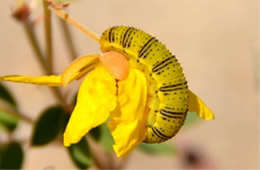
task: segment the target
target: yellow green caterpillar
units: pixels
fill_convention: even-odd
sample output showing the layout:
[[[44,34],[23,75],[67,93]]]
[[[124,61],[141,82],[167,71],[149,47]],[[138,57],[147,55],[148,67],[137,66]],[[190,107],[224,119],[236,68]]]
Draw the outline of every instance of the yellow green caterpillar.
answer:
[[[95,34],[84,27],[58,7],[51,5],[50,8],[59,16],[83,32],[91,38],[99,43],[103,53],[100,55],[87,55],[80,57],[71,63],[61,75],[55,75],[35,77],[18,75],[14,75],[0,76],[0,80],[53,86],[66,86],[72,81],[80,78],[92,70],[97,71],[99,67],[106,69],[105,73],[109,73],[112,79],[109,84],[113,86],[108,88],[112,93],[110,97],[114,99],[114,103],[119,102],[120,94],[118,94],[118,85],[131,76],[127,73],[131,69],[142,73],[142,83],[138,86],[143,86],[142,91],[146,99],[138,98],[140,94],[131,96],[131,102],[136,102],[141,111],[132,114],[139,115],[142,121],[137,119],[133,122],[131,130],[136,130],[131,148],[142,141],[148,143],[159,143],[167,140],[173,137],[180,129],[184,123],[188,111],[197,113],[201,118],[207,120],[214,119],[214,115],[210,109],[206,106],[202,100],[188,89],[187,82],[182,69],[175,56],[158,40],[154,37],[136,28],[125,26],[116,26],[106,29],[100,37]],[[76,105],[71,118],[64,134],[64,145],[69,146],[73,143],[77,143],[83,135],[87,133],[92,128],[98,125],[95,121],[91,122],[87,128],[84,123],[80,123],[81,117],[86,118],[84,106],[80,105]],[[122,138],[117,136],[119,128],[115,130],[112,128],[112,133],[117,145],[120,138],[119,143],[125,145],[130,145],[120,141]],[[116,151],[120,156],[133,148],[127,149],[120,154],[117,147]],[[131,88],[137,84],[133,78]],[[129,108],[127,118],[132,116]],[[136,123],[140,129],[140,136],[138,131]],[[107,112],[112,114],[113,108]],[[129,94],[125,99],[129,100]],[[123,149],[127,146],[119,146]],[[131,94],[128,88],[127,93]],[[124,118],[127,124],[128,119]],[[86,86],[81,86],[84,90]],[[118,108],[122,108],[119,103]],[[101,108],[99,106],[95,112]],[[102,118],[97,116],[95,119]],[[78,96],[82,98],[83,94]],[[79,117],[76,120],[75,115]],[[147,117],[147,124],[145,122]]]
[[[174,55],[159,41],[154,37],[136,28],[124,26],[115,26],[105,30],[100,39],[101,49],[103,52],[112,51],[116,51],[122,53],[128,58],[131,64],[145,72],[150,84],[149,92],[150,100],[149,112],[147,126],[147,136],[144,142],[149,143],[159,143],[167,140],[173,137],[183,125],[188,109],[188,88],[186,80],[181,67]]]

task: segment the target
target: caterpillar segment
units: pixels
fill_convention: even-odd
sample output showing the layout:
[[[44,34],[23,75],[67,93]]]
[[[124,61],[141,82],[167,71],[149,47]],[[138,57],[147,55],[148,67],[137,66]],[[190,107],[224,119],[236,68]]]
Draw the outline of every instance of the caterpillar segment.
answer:
[[[112,51],[116,51],[121,53],[129,59],[130,65],[143,71],[146,75],[149,82],[149,95],[151,98],[149,101],[149,109],[147,125],[147,136],[144,141],[146,143],[159,143],[167,140],[173,137],[179,130],[182,126],[185,120],[188,108],[188,89],[187,82],[183,73],[183,71],[175,56],[159,41],[154,37],[136,28],[124,26],[116,26],[108,29],[103,33],[100,40],[101,48],[102,52]]]

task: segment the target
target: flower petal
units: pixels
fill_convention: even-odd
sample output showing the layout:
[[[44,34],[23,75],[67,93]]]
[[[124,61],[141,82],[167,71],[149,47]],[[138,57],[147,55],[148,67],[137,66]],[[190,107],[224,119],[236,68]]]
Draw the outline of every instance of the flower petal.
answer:
[[[65,70],[62,74],[61,77],[62,84],[65,86],[71,82],[72,81],[81,77],[94,68],[96,65],[97,64],[99,55],[85,55],[87,56],[83,56],[73,61]]]
[[[43,76],[35,77],[19,75],[8,75],[6,76],[0,76],[0,80],[4,81],[8,81],[20,83],[35,84],[41,85],[54,86],[61,86],[61,76],[57,75]]]
[[[78,93],[77,102],[76,106],[72,114],[64,134],[64,145],[69,146],[73,143],[77,143],[89,130],[101,124],[106,121],[108,117],[110,112],[116,108],[116,83],[113,77],[106,71],[104,67],[100,64],[91,72],[90,72],[81,85]]]
[[[108,124],[109,127],[115,142],[114,146],[113,146],[116,153],[118,157],[124,156],[135,148],[139,144],[145,139],[146,135],[146,128],[147,114],[146,110],[147,90],[147,84],[146,79],[144,73],[136,69],[130,69],[129,75],[126,80],[119,81],[118,86],[118,100],[119,106],[115,111],[111,113],[111,119]]]
[[[114,78],[118,80],[123,80],[127,78],[129,69],[128,61],[126,57],[122,54],[118,52],[114,51],[108,51],[110,52],[106,52],[99,57],[99,59],[103,65]]]
[[[88,72],[94,68],[98,62],[98,59],[99,55],[86,55],[88,56],[83,56],[77,59],[65,69],[65,71],[60,75],[40,76],[37,77],[20,75],[14,75],[0,76],[0,80],[5,81],[10,81],[20,83],[34,84],[52,86],[65,86],[69,84],[70,82],[83,76]]]
[[[202,118],[206,120],[215,119],[215,117],[213,113],[206,105],[201,99],[192,92],[189,89],[189,111],[191,112],[195,112]]]

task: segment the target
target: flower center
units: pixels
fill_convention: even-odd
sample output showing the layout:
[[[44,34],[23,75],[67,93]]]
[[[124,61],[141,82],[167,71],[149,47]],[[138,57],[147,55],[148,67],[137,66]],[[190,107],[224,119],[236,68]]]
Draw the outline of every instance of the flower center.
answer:
[[[106,52],[99,56],[99,59],[103,65],[107,70],[115,79],[119,80],[123,80],[127,78],[129,70],[129,66],[128,61],[126,57],[120,53],[115,51],[108,51],[110,52]]]

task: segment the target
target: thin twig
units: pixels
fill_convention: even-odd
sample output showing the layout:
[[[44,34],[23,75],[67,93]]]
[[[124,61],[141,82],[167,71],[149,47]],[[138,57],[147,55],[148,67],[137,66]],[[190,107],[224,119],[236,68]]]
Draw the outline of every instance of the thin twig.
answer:
[[[47,1],[45,0],[43,1],[44,17],[44,23],[45,37],[46,57],[46,61],[47,69],[50,75],[53,71],[53,53],[52,36],[52,32],[51,25],[52,27],[51,20],[51,12],[48,8],[48,6],[51,4]]]
[[[12,115],[22,120],[23,120],[28,123],[31,124],[35,121],[34,120],[26,115],[22,113],[17,111],[13,111],[7,110],[3,108],[1,108],[1,111],[3,111]]]
[[[63,19],[59,19],[59,23],[61,27],[61,29],[63,33],[65,40],[67,48],[71,58],[71,60],[75,60],[77,57],[78,56],[75,48],[71,34],[70,28],[69,27],[67,23],[67,21],[66,23]]]
[[[44,25],[45,35],[46,53],[46,66],[45,68],[48,73],[49,74],[53,74],[53,50],[52,33],[51,14],[51,12],[48,7],[50,4],[51,3],[45,0],[43,1],[44,17]],[[60,89],[55,87],[51,87],[51,90],[57,100],[69,111],[71,110],[71,107],[69,106],[61,93]]]
[[[106,161],[103,160],[101,155],[104,155],[105,153],[106,152],[99,147],[101,146],[97,144],[92,138],[87,136],[86,139],[90,147],[90,149],[94,163],[95,164],[97,169],[108,169],[108,167],[106,165]]]
[[[41,67],[45,74],[49,74],[50,73],[46,66],[46,63],[44,59],[44,56],[41,50],[40,49],[39,43],[36,37],[33,25],[29,22],[25,22],[27,23],[24,23],[25,31],[31,45],[37,59]],[[66,108],[66,110],[70,111],[71,109],[71,108],[67,103],[63,97],[59,88],[55,87],[49,87],[50,90],[54,96],[57,101]]]
[[[99,43],[100,43],[100,37],[98,36],[93,32],[92,32],[82,25],[80,23],[70,16],[64,11],[63,10],[56,7],[52,5],[50,5],[50,9],[57,15],[61,18],[63,19],[72,25],[76,28],[78,29],[91,38]]]
[[[72,106],[68,104],[64,98],[64,97],[61,92],[60,88],[54,87],[49,87],[49,88],[55,97],[58,102],[64,107],[66,111],[71,112],[73,108],[72,107]]]
[[[39,46],[39,45],[38,41],[35,35],[35,32],[33,28],[33,25],[28,22],[24,22],[26,23],[23,23],[26,34],[29,40],[36,57],[43,71],[47,74],[45,67],[45,63],[43,54]]]
[[[116,169],[124,169],[126,165],[130,158],[130,154],[127,156],[122,158],[122,159],[117,166]]]

